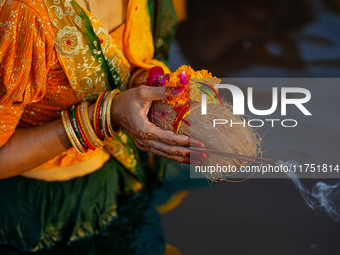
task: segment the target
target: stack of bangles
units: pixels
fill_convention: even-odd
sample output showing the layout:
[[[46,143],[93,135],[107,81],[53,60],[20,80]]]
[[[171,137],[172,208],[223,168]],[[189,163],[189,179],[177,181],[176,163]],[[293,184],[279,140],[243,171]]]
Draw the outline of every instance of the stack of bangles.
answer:
[[[62,120],[65,130],[70,141],[78,153],[86,153],[89,149],[93,150],[97,148],[101,148],[105,145],[104,141],[106,137],[113,137],[118,135],[121,128],[119,127],[115,130],[113,130],[111,122],[111,107],[113,99],[116,95],[122,93],[118,88],[110,92],[104,92],[99,95],[95,104],[93,119],[93,123],[91,123],[88,113],[89,102],[83,102],[77,106],[73,106],[69,112],[65,110],[61,112]]]

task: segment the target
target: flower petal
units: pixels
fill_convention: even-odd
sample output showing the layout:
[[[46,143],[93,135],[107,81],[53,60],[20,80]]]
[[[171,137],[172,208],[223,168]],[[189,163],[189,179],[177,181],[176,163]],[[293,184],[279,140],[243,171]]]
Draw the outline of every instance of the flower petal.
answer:
[[[160,84],[164,86],[165,85],[168,80],[169,82],[170,76],[170,74],[167,74],[163,76],[161,80],[160,78]]]
[[[178,76],[180,79],[181,84],[183,85],[187,85],[188,81],[187,83],[187,78],[184,70],[183,72],[181,72]]]
[[[162,75],[164,75],[164,71],[162,67],[158,66],[156,66],[150,69],[149,70],[149,76],[154,77],[158,77]]]
[[[148,77],[145,85],[149,86],[156,87],[160,86],[160,81],[155,77]]]

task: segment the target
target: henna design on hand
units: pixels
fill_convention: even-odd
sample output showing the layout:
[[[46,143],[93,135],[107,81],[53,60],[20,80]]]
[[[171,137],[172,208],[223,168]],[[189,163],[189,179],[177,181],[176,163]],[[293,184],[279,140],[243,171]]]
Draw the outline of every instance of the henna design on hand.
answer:
[[[160,100],[165,100],[166,98],[173,97],[174,95],[171,88],[162,87],[158,88],[139,86],[141,87],[131,89],[120,94],[115,97],[112,104],[111,119],[113,126],[120,126],[125,129],[140,150],[151,152],[162,157],[181,163],[190,164],[190,151],[188,147],[191,141],[187,136],[175,134],[170,131],[166,131],[159,128],[149,121],[147,114],[153,101]],[[200,156],[197,153],[193,156]]]

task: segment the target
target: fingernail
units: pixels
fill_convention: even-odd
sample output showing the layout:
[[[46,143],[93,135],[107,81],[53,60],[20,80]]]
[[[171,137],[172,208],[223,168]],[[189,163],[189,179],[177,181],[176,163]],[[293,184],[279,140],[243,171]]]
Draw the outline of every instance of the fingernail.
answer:
[[[190,154],[191,157],[205,159],[208,157],[207,153],[205,152],[191,151]]]
[[[180,87],[173,88],[172,93],[174,94],[178,94],[182,93],[185,89],[185,87],[184,86],[180,86]]]
[[[199,140],[195,139],[191,139],[190,142],[190,146],[194,147],[205,148],[205,146],[203,142]]]
[[[190,162],[190,164],[197,166],[202,166],[202,162],[198,160],[193,160],[193,158]]]

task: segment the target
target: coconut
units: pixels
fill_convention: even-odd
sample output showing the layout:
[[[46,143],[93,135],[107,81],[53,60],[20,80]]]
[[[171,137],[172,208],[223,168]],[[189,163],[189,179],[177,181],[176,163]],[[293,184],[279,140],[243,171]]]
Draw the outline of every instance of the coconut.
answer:
[[[201,140],[205,145],[205,149],[215,151],[232,153],[233,154],[251,156],[255,157],[261,154],[260,138],[256,131],[247,125],[230,125],[230,122],[235,123],[244,122],[244,117],[233,115],[232,110],[232,106],[224,100],[222,100],[222,105],[214,102],[208,102],[207,106],[209,114],[205,115],[201,115],[201,108],[199,103],[191,102],[190,107],[182,117],[179,117],[179,112],[188,105],[169,105],[169,103],[157,101],[153,102],[148,115],[150,121],[162,129],[172,131],[176,133],[189,136]],[[208,153],[207,159],[201,159],[203,166],[230,166],[229,169],[234,165],[237,169],[250,163],[246,160],[238,159],[219,155],[215,153]],[[226,181],[236,173],[230,171],[220,172],[202,172],[206,177],[213,181]],[[228,120],[228,124],[213,126],[214,119],[224,119]],[[174,123],[179,123],[179,125],[174,125]]]

